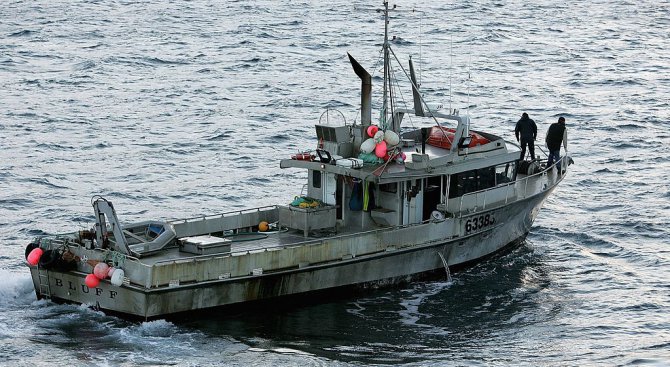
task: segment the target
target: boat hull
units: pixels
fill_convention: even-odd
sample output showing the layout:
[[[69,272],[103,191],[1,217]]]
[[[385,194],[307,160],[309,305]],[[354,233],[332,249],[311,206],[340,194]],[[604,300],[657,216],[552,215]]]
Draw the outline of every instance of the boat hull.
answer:
[[[444,226],[465,228],[469,223],[487,215],[498,219],[493,223],[469,233],[419,244],[408,244],[404,247],[390,247],[376,254],[357,256],[326,264],[313,264],[282,271],[148,289],[134,284],[115,286],[108,281],[102,281],[94,289],[85,285],[85,273],[49,271],[32,266],[31,273],[38,297],[49,297],[55,300],[89,305],[95,308],[147,319],[162,317],[167,315],[216,307],[277,298],[352,286],[389,285],[407,282],[416,277],[445,268],[445,261],[450,267],[471,263],[495,253],[511,243],[524,239],[543,203],[552,190],[547,190],[541,194],[488,211],[479,211],[469,216],[428,223],[423,226],[417,226],[410,231],[404,227],[402,235],[405,239],[424,238],[426,231],[435,231]]]

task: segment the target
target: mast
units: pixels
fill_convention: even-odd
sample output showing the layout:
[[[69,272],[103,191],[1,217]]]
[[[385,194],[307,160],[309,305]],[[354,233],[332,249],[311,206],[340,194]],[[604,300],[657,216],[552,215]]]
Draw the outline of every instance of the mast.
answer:
[[[382,108],[383,116],[383,126],[386,127],[387,123],[388,96],[387,94],[390,87],[390,74],[389,55],[388,32],[388,26],[389,22],[388,15],[388,1],[386,0],[384,2],[384,22],[385,28],[383,48],[384,58],[383,95],[383,104]]]

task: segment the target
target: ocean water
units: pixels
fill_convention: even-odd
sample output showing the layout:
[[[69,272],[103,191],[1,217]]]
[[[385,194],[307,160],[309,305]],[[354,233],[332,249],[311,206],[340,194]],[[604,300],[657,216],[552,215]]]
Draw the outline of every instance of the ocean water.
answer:
[[[427,100],[471,115],[474,128],[512,138],[514,123],[525,110],[538,124],[541,136],[560,114],[567,118],[572,170],[544,207],[525,243],[453,276],[453,282],[436,280],[306,304],[231,314],[206,313],[185,321],[130,322],[82,307],[36,300],[23,258],[24,247],[34,235],[88,228],[94,221],[89,199],[98,193],[113,201],[122,222],[183,217],[286,202],[300,193],[306,174],[277,168],[279,159],[316,145],[313,127],[327,107],[341,111],[349,124],[358,119],[359,83],[347,60],[348,51],[375,75],[374,109],[380,105],[378,56],[384,30],[379,1],[162,1],[44,1],[9,0],[0,10],[0,365],[15,366],[253,365],[304,366],[394,365],[417,366],[670,366],[670,36],[670,2],[666,1],[485,1],[452,2],[398,1],[390,24],[394,50],[406,67],[408,54],[413,56]]]

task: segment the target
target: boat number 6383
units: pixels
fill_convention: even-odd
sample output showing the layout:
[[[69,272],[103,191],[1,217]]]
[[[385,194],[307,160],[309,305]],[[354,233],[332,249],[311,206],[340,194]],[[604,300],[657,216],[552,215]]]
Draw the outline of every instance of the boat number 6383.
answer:
[[[469,219],[465,222],[465,229],[466,233],[487,227],[492,225],[496,222],[492,214],[486,214],[484,215],[476,216]]]

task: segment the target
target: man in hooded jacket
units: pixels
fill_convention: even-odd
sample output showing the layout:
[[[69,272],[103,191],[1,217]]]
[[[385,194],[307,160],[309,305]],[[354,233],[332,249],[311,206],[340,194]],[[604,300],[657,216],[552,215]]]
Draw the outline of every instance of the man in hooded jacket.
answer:
[[[565,118],[560,116],[557,123],[551,124],[547,132],[545,141],[549,151],[549,155],[547,165],[548,168],[555,162],[559,162],[555,165],[560,172],[561,169],[561,163],[560,148],[562,144],[566,153],[567,153],[567,130],[565,124]]]
[[[515,136],[518,143],[520,139],[521,151],[520,160],[524,160],[526,152],[526,148],[527,146],[532,160],[536,159],[535,158],[534,149],[534,141],[536,140],[537,132],[537,128],[536,124],[534,120],[530,119],[528,114],[524,112],[520,120],[516,123],[515,132]]]

